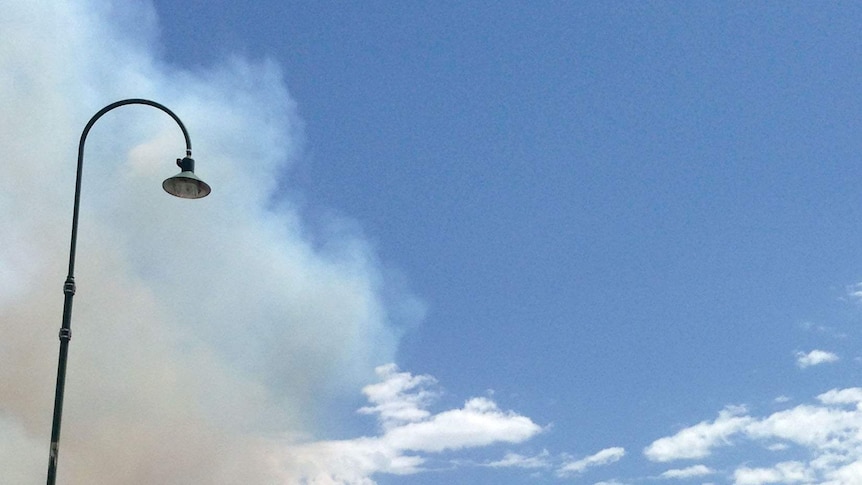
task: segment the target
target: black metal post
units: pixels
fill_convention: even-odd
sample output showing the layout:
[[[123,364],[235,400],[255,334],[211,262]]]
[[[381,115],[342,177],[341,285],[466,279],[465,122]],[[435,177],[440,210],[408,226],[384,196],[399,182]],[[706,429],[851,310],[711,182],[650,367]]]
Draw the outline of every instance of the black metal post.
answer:
[[[156,102],[144,99],[126,99],[107,105],[99,111],[89,120],[82,133],[79,143],[78,149],[76,182],[72,223],[68,274],[64,284],[64,306],[61,327],[59,334],[60,344],[51,437],[48,472],[47,477],[47,485],[54,485],[56,480],[61,422],[65,384],[66,368],[69,342],[71,338],[71,323],[72,303],[75,292],[74,270],[80,201],[83,158],[85,141],[89,131],[96,121],[107,112],[121,106],[132,104],[148,105],[159,109],[171,116],[179,126],[185,139],[187,157],[191,157],[191,145],[188,133],[182,122],[171,110]]]

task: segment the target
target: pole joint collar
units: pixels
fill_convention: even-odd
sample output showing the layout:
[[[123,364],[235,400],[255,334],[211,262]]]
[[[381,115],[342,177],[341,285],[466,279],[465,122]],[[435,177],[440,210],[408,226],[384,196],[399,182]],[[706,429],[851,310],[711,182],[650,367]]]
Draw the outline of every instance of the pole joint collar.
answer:
[[[74,295],[76,290],[76,286],[73,277],[68,277],[64,284],[63,291],[64,289],[64,294],[70,295]]]

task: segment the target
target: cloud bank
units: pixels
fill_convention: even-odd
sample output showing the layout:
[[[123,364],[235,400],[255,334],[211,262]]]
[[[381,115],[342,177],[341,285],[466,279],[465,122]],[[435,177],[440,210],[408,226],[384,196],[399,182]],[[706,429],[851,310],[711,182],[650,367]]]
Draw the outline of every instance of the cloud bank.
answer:
[[[589,468],[607,465],[618,461],[625,456],[625,452],[624,448],[618,447],[613,447],[602,450],[597,453],[579,460],[571,461],[563,465],[557,472],[558,477],[566,477],[586,471]]]
[[[665,462],[681,459],[696,459],[708,456],[713,449],[717,447],[730,444],[730,438],[744,428],[751,422],[752,418],[743,415],[746,409],[738,407],[730,407],[721,411],[716,419],[711,422],[703,422],[680,431],[673,436],[659,439],[650,444],[644,451],[645,456],[652,461]]]
[[[809,367],[829,363],[837,362],[839,358],[836,354],[826,351],[816,349],[807,353],[799,352],[796,354],[797,360],[796,362],[798,367],[803,369]]]
[[[749,416],[746,409],[737,407],[723,410],[714,421],[702,422],[655,441],[644,450],[644,454],[650,461],[665,462],[692,459],[705,460],[718,454],[720,448],[754,445],[768,451],[761,464],[751,458],[737,466],[733,473],[733,482],[737,485],[757,485],[773,483],[820,483],[834,485],[848,485],[862,483],[862,388],[832,389],[817,396],[815,404],[803,404],[762,417]],[[689,473],[710,471],[705,464],[685,469],[668,471],[662,477],[676,478]]]
[[[663,472],[660,476],[660,478],[669,479],[678,479],[682,480],[687,479],[706,476],[715,473],[715,471],[704,465],[696,465],[680,469],[673,469]]]
[[[528,418],[513,412],[500,410],[496,403],[486,398],[471,398],[460,408],[433,414],[426,409],[435,393],[427,388],[435,382],[430,376],[414,376],[406,372],[401,372],[392,364],[376,369],[381,382],[363,388],[363,393],[376,406],[360,408],[360,413],[377,415],[381,433],[377,436],[343,440],[315,442],[289,448],[284,453],[286,470],[298,470],[301,477],[311,483],[331,483],[360,484],[373,483],[369,477],[377,473],[404,475],[422,472],[428,454],[486,446],[497,443],[517,444],[529,440],[542,431],[541,427]],[[524,467],[525,461],[509,460],[504,466]]]

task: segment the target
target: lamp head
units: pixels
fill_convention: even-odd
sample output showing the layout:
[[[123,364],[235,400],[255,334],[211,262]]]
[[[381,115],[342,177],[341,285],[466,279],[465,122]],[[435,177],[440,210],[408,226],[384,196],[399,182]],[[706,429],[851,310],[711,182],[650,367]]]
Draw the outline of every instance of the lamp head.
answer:
[[[177,165],[182,169],[180,173],[165,180],[162,185],[166,192],[177,197],[189,199],[196,199],[206,197],[211,191],[210,186],[199,178],[194,173],[194,160],[188,156],[182,159],[177,159]]]

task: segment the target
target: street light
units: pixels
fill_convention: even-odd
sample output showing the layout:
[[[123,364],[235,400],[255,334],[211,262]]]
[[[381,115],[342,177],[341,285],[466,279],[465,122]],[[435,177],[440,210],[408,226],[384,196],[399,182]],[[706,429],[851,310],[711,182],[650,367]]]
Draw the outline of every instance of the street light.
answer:
[[[168,114],[179,125],[185,139],[186,147],[186,156],[176,161],[182,172],[163,181],[163,189],[172,195],[182,198],[195,199],[204,197],[210,193],[211,188],[194,174],[194,161],[191,157],[191,145],[188,133],[182,122],[171,110],[156,102],[144,99],[125,99],[106,106],[96,113],[85,126],[81,136],[78,148],[77,167],[68,274],[64,284],[64,292],[65,296],[61,328],[59,333],[60,345],[50,448],[47,484],[54,485],[56,478],[62,410],[63,403],[68,346],[71,338],[71,322],[72,302],[75,291],[74,269],[80,200],[84,144],[89,131],[96,121],[107,112],[119,107],[132,104],[138,104],[152,106]]]

